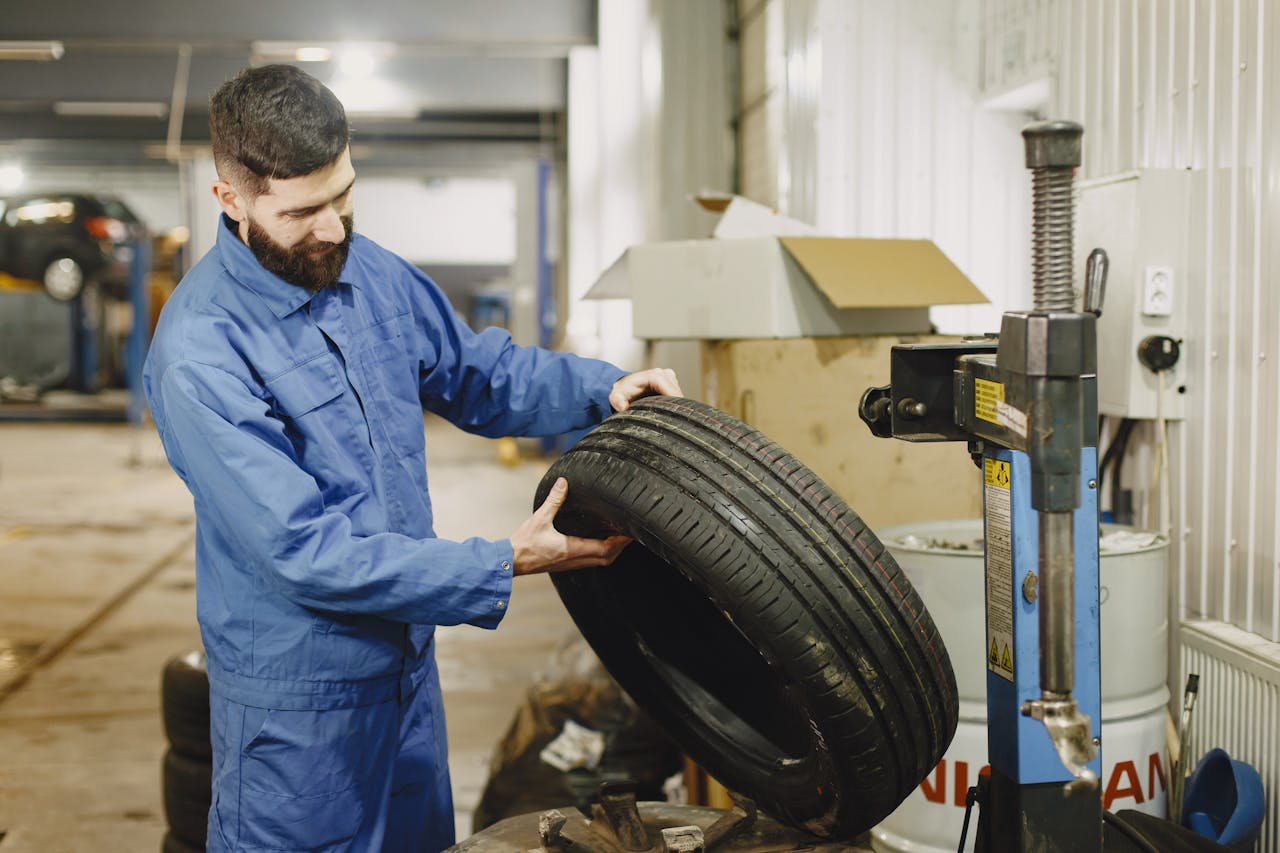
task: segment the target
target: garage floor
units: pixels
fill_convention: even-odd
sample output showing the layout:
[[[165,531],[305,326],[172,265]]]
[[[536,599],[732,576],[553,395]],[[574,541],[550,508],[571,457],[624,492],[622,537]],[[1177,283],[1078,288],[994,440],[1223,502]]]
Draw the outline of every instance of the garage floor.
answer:
[[[158,680],[165,660],[198,644],[194,614],[193,515],[189,493],[167,466],[154,431],[118,425],[2,424],[0,435],[0,853],[158,850],[165,826],[160,796],[160,761],[165,748],[159,713]],[[547,578],[518,579],[510,611],[497,633],[468,627],[441,629],[437,649],[446,699],[459,837],[469,835],[471,813],[486,777],[488,757],[533,676],[574,631]],[[444,537],[504,537],[525,518],[545,464],[527,461],[513,468],[497,464],[494,443],[463,434],[445,423],[428,421],[428,443],[438,532]]]

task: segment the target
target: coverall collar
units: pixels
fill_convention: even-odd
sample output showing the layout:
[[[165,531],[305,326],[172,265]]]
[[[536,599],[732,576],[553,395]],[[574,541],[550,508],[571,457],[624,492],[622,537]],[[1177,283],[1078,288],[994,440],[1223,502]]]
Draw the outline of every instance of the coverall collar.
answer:
[[[289,283],[264,268],[247,245],[240,239],[237,223],[224,214],[220,215],[222,226],[217,233],[216,246],[222,264],[235,279],[257,293],[279,319],[283,319],[309,302],[316,294],[302,287]]]

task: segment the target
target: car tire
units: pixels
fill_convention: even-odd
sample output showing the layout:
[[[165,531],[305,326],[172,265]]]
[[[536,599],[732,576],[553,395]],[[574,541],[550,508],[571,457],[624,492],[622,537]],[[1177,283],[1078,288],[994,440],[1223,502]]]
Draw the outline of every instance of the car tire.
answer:
[[[161,853],[202,853],[206,849],[204,845],[196,845],[183,840],[170,832],[165,834],[162,841]]]
[[[620,531],[634,539],[612,566],[555,574],[552,580],[573,619],[613,676],[699,764],[730,789],[746,794],[775,818],[824,838],[851,837],[873,826],[900,804],[937,764],[954,735],[959,712],[952,666],[936,627],[909,581],[864,522],[810,470],[756,430],[709,406],[679,398],[654,396],[607,420],[554,463],[539,486],[535,505],[540,505],[557,477],[566,477],[571,487],[555,525],[566,534],[597,537]]]
[[[47,293],[56,300],[62,302],[69,302],[81,293],[87,280],[82,264],[76,259],[68,255],[59,255],[50,259],[43,269],[42,282]]]
[[[174,751],[186,756],[211,761],[209,686],[204,653],[197,650],[173,657],[167,661],[162,672],[161,685],[162,716],[165,734]]]
[[[208,817],[212,799],[212,766],[210,762],[186,757],[170,749],[165,754],[162,765],[162,787],[164,811],[170,833],[182,841],[197,845],[203,850],[207,840]]]

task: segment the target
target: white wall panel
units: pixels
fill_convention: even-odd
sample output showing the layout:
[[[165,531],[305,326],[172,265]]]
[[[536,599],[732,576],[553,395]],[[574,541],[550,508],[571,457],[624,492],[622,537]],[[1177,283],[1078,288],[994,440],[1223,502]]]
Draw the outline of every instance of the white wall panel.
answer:
[[[618,0],[601,6],[598,27],[598,47],[573,50],[569,58],[568,197],[568,317],[566,325],[567,344],[575,351],[629,366],[639,363],[639,348],[631,334],[631,304],[625,300],[583,301],[581,297],[596,279],[628,246],[647,239],[647,213],[653,206],[647,187],[652,185],[651,123],[654,105],[644,98],[644,50],[652,32],[648,0]]]
[[[640,242],[706,236],[715,219],[692,203],[691,196],[702,190],[729,191],[733,182],[732,94],[729,81],[728,10],[724,3],[688,3],[683,0],[611,0],[600,5],[599,47],[573,50],[569,67],[568,246],[569,338],[577,351],[606,358],[628,367],[642,367],[647,356],[631,334],[631,305],[625,300],[581,301],[596,278],[630,246]]]
[[[782,168],[784,91],[785,87],[782,13],[784,0],[741,0],[739,9],[740,51],[740,79],[738,101],[739,135],[738,189],[741,194],[766,205],[780,207],[779,188],[784,181]]]
[[[818,14],[818,0],[788,0],[774,5],[781,15],[779,38],[782,52],[773,61],[775,79],[780,80],[781,149],[778,168],[778,189],[779,207],[782,212],[812,222],[819,186],[817,175],[818,159],[811,154],[817,150],[819,127],[819,106],[823,96],[822,87],[823,37]]]
[[[951,3],[921,0],[893,3],[877,0],[773,0],[784,5],[786,132],[778,183],[779,207],[832,233],[853,236],[931,238],[992,299],[992,306],[938,308],[933,319],[942,331],[979,332],[997,329],[1002,310],[1030,307],[1029,262],[1029,193],[1019,133],[1026,114],[986,108],[979,94],[978,0]],[[1023,43],[1027,56],[1044,51]],[[1006,78],[1026,82],[1011,70]]]
[[[1204,186],[1204,202],[1190,205],[1193,264],[1182,290],[1191,310],[1186,342],[1188,417],[1177,436],[1173,475],[1179,606],[1183,613],[1226,621],[1274,640],[1280,640],[1280,569],[1277,564],[1280,523],[1280,461],[1275,430],[1280,389],[1276,360],[1280,326],[1280,299],[1269,282],[1279,260],[1271,229],[1280,199],[1276,98],[1280,88],[1266,55],[1280,49],[1275,7],[1259,0],[1064,0],[1060,6],[1065,25],[1055,87],[1054,114],[1083,121],[1086,128],[1084,175],[1094,177],[1137,168],[1188,168]]]
[[[510,265],[516,258],[517,221],[515,184],[508,178],[460,178],[421,180],[371,177],[361,179],[356,183],[353,196],[359,231],[413,263],[460,263]]]
[[[1260,0],[768,0],[755,7],[744,27],[743,80],[759,103],[745,105],[742,159],[743,191],[838,235],[932,238],[992,299],[992,307],[935,309],[935,321],[946,331],[994,329],[1003,310],[1029,307],[1029,195],[1019,130],[1031,115],[992,107],[1015,105],[1085,125],[1083,179],[1145,168],[1176,168],[1192,170],[1190,265],[1179,287],[1190,321],[1184,346],[1188,419],[1171,427],[1171,498],[1180,613],[1223,620],[1280,642],[1280,463],[1275,426],[1280,415],[1280,289],[1270,283],[1280,264],[1280,240],[1272,238],[1280,201],[1280,75],[1267,55],[1280,53],[1280,6]],[[1037,80],[1049,93],[1037,104]]]
[[[1280,73],[1280,2],[1268,0],[762,0],[756,21],[766,29],[745,42],[743,60],[764,68],[760,101],[785,120],[774,124],[749,109],[744,119],[742,170],[746,192],[838,235],[932,238],[994,301],[989,309],[934,309],[935,323],[948,332],[994,329],[1003,310],[1029,307],[1029,191],[1019,130],[1032,115],[1075,120],[1085,125],[1083,180],[1145,169],[1185,169],[1192,174],[1185,212],[1190,237],[1175,296],[1186,306],[1185,389],[1186,420],[1169,424],[1169,519],[1173,542],[1172,617],[1214,620],[1226,633],[1225,648],[1266,647],[1266,676],[1274,687],[1280,638],[1280,348]],[[1195,664],[1205,675],[1215,731],[1261,730],[1262,751],[1241,740],[1235,749],[1269,778],[1276,775],[1274,693],[1239,693],[1220,647]],[[1142,427],[1125,470],[1149,526],[1158,524],[1153,465],[1154,428]],[[1189,646],[1179,650],[1185,661],[1201,653]],[[747,54],[751,44],[763,45],[764,57]],[[1081,262],[1092,246],[1075,247]]]
[[[733,138],[731,126],[732,94],[730,90],[727,45],[728,20],[725,3],[689,3],[685,0],[660,0],[658,10],[661,62],[661,92],[655,124],[659,171],[657,183],[657,220],[651,228],[652,239],[672,240],[709,236],[717,217],[690,201],[692,195],[702,190],[729,191],[733,185]]]

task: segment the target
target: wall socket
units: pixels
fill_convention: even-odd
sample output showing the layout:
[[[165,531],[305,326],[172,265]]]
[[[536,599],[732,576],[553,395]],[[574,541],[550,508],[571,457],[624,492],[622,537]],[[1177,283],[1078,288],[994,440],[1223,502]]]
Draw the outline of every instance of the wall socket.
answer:
[[[1144,271],[1144,283],[1142,309],[1144,315],[1154,317],[1167,317],[1172,315],[1174,294],[1174,271],[1172,267],[1164,266],[1145,266]]]

